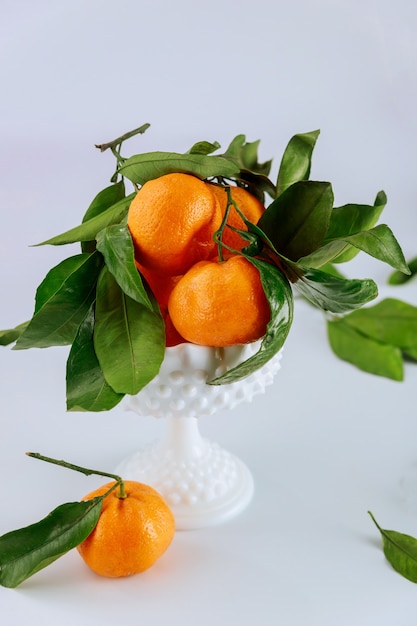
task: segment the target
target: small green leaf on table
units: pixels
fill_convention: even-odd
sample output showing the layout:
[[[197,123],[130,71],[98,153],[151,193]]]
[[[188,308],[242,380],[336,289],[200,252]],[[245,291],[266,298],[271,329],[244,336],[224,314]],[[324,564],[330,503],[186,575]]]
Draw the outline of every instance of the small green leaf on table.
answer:
[[[336,356],[341,359],[350,363],[362,371],[398,381],[402,381],[404,377],[403,368],[403,361],[400,349],[394,346],[377,341],[349,325],[345,318],[342,318],[327,322],[327,329],[330,346]]]
[[[371,512],[368,512],[371,518],[381,534],[384,554],[388,561],[395,570],[405,578],[414,583],[417,583],[417,539],[412,536],[394,531],[381,528]]]
[[[360,332],[378,341],[391,344],[405,350],[412,346],[417,347],[417,306],[412,305],[403,301],[393,298],[387,298],[374,305],[354,312],[345,318],[346,322],[352,327],[356,329]]]
[[[417,359],[417,307],[405,302],[392,298],[386,298],[373,306],[354,311],[342,318],[327,321],[328,334],[331,347],[338,357],[351,363],[364,371],[399,381],[404,380],[403,359],[405,355],[413,359]]]

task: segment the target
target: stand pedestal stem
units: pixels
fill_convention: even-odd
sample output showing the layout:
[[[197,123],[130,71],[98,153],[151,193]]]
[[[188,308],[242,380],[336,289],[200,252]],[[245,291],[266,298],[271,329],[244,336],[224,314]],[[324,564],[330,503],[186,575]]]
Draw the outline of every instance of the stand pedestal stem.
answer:
[[[199,429],[198,418],[190,417],[192,418],[167,418],[165,434],[157,447],[161,454],[167,457],[171,457],[173,461],[193,463],[191,462],[202,457],[207,447],[207,444],[201,435]]]
[[[281,352],[246,378],[226,385],[208,385],[207,381],[233,368],[251,357],[258,351],[261,341],[221,348],[215,348],[184,343],[166,349],[165,356],[158,375],[135,396],[130,397],[126,406],[140,416],[154,416],[166,421],[165,433],[161,441],[136,453],[118,466],[116,473],[125,478],[151,485],[162,494],[174,513],[178,529],[199,528],[221,523],[230,519],[242,512],[252,499],[254,487],[251,473],[242,461],[215,443],[203,438],[199,431],[199,417],[212,415],[221,410],[231,409],[261,393],[273,382],[275,375],[280,368]]]
[[[194,529],[223,523],[242,512],[252,499],[254,488],[252,476],[245,464],[236,457],[216,444],[203,438],[199,432],[198,418],[175,418],[166,418],[166,431],[161,441],[136,453],[118,466],[116,472],[127,480],[134,480],[148,484],[161,493],[171,508],[175,516],[177,529]]]

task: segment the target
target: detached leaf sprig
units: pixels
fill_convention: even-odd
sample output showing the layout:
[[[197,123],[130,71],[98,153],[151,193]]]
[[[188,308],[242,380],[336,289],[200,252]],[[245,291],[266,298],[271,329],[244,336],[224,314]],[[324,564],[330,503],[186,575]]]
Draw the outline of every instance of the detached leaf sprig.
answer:
[[[378,523],[372,513],[368,512],[371,518],[381,535],[384,554],[387,560],[396,571],[405,578],[414,583],[417,583],[417,539],[412,536],[392,530],[383,529]]]
[[[30,577],[46,567],[71,550],[82,543],[90,534],[96,525],[101,513],[103,501],[113,491],[118,490],[117,496],[122,499],[126,497],[124,482],[122,478],[116,475],[97,470],[89,469],[61,460],[54,459],[37,453],[29,452],[28,456],[79,472],[87,476],[95,475],[112,478],[114,482],[103,496],[97,496],[90,500],[61,504],[40,521],[23,528],[9,532],[0,537],[0,585],[5,587],[14,588]]]
[[[0,344],[5,345],[15,342],[14,349],[69,345],[70,349],[66,370],[68,410],[99,411],[109,410],[118,404],[125,394],[136,394],[156,376],[165,354],[165,327],[158,304],[136,268],[132,241],[126,222],[131,201],[145,182],[170,173],[185,173],[224,187],[228,195],[227,212],[234,203],[230,193],[230,185],[242,186],[262,201],[266,209],[257,224],[252,224],[242,215],[247,231],[238,231],[249,244],[240,252],[259,270],[263,287],[271,309],[271,319],[257,353],[227,374],[209,382],[213,384],[228,384],[250,375],[276,354],[285,343],[293,320],[293,291],[297,291],[313,305],[326,312],[345,316],[377,297],[378,289],[374,281],[368,278],[348,279],[328,269],[330,265],[348,262],[361,251],[372,256],[405,274],[409,273],[401,248],[388,226],[377,222],[386,203],[385,192],[379,192],[373,205],[349,204],[335,208],[331,182],[310,180],[313,153],[319,134],[318,130],[293,136],[285,148],[275,181],[271,176],[272,159],[261,163],[258,156],[259,141],[247,142],[245,135],[237,135],[222,153],[219,142],[198,141],[184,154],[160,151],[121,156],[124,142],[148,130],[148,123],[111,141],[97,145],[100,151],[111,150],[116,160],[116,170],[111,179],[111,184],[98,193],[87,208],[80,224],[39,244],[59,246],[80,243],[81,253],[65,260],[50,271],[38,287],[33,316],[28,322],[0,332]],[[224,219],[221,229],[215,236],[222,259]],[[133,192],[126,194],[126,180],[132,184]]]
[[[335,354],[341,359],[351,363],[363,371],[385,377],[397,381],[402,381],[404,377],[404,360],[417,361],[417,307],[395,298],[386,298],[373,306],[364,308],[341,317],[327,320],[327,328],[330,345]]]

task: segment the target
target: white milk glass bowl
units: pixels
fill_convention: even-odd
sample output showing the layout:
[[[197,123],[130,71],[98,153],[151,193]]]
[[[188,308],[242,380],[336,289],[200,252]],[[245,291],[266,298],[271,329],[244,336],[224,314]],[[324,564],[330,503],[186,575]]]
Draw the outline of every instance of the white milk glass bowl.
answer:
[[[223,348],[214,348],[185,343],[167,349],[158,375],[138,394],[124,399],[124,407],[141,416],[152,416],[166,419],[165,434],[161,440],[140,450],[120,463],[116,469],[117,473],[127,480],[135,480],[152,486],[163,495],[174,513],[177,529],[195,529],[225,522],[242,512],[252,499],[254,487],[252,475],[246,465],[234,455],[200,435],[198,417],[211,415],[220,410],[232,409],[243,402],[250,402],[254,396],[264,392],[280,368],[281,351],[260,369],[242,380],[223,385],[209,385],[206,381],[222,374],[255,353],[259,347],[259,342]]]

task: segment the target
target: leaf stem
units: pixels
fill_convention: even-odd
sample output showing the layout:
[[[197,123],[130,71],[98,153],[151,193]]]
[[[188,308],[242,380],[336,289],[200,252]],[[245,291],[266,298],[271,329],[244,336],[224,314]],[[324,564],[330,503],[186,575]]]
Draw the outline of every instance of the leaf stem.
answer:
[[[123,499],[127,497],[124,481],[120,476],[110,473],[82,467],[63,460],[59,460],[33,452],[27,452],[26,455],[32,458],[34,458],[69,469],[80,472],[87,476],[96,475],[114,479],[117,483],[119,488],[118,495],[119,498]]]
[[[375,525],[380,532],[382,532],[382,528],[380,527],[371,511],[368,511],[368,513]]]

